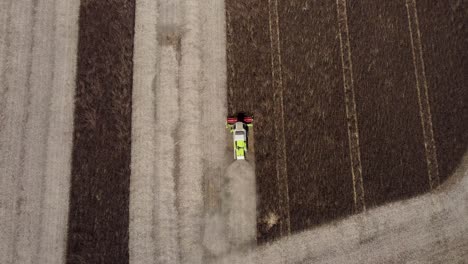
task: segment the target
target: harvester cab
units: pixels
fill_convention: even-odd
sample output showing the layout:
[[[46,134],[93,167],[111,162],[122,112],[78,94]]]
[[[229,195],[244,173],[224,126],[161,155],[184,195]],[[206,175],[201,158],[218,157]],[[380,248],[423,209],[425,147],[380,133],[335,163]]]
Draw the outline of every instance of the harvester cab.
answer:
[[[227,120],[226,126],[233,135],[233,143],[234,159],[245,160],[248,149],[248,136],[249,128],[253,127],[253,116],[247,115],[240,113],[235,116],[228,117]]]

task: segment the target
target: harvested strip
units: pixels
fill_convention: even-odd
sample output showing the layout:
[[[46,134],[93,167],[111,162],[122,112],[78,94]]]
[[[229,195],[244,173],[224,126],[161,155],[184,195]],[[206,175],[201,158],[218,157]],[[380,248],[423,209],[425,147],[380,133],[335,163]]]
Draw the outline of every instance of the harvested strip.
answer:
[[[232,159],[232,155],[231,148],[227,148],[229,134],[224,125],[226,121],[227,112],[226,83],[226,38],[225,5],[224,1],[214,0],[202,1],[201,12],[201,16],[207,18],[202,25],[203,42],[202,51],[202,59],[203,75],[202,79],[203,89],[201,94],[202,114],[201,118],[202,130],[210,139],[210,144],[204,144],[203,151],[203,155],[204,179],[206,188],[204,192],[206,196],[206,205],[207,211],[219,209],[219,199],[220,181],[228,164]]]
[[[182,19],[180,9],[180,1],[160,1],[158,13],[158,34],[161,46],[159,54],[160,60],[158,65],[159,69],[157,80],[158,82],[155,88],[156,92],[155,146],[155,179],[154,188],[156,199],[154,210],[155,220],[156,259],[156,263],[179,263],[180,253],[178,234],[178,213],[176,207],[176,182],[177,164],[176,149],[177,145],[176,140],[179,117],[178,85],[179,71],[178,52],[180,48],[180,24]]]
[[[70,182],[73,126],[73,100],[75,89],[78,24],[79,0],[55,1],[55,13],[55,45],[48,47],[54,49],[53,66],[54,77],[51,86],[51,93],[50,104],[46,106],[50,113],[48,119],[48,131],[46,157],[46,163],[42,202],[41,207],[42,212],[39,256],[34,262],[56,264],[65,263],[66,245]]]
[[[176,143],[174,137],[178,123],[179,116],[178,93],[178,74],[179,70],[176,47],[172,45],[165,45],[161,47],[160,62],[159,82],[156,88],[156,111],[155,134],[155,179],[154,188],[156,199],[154,211],[155,218],[154,223],[156,229],[154,234],[156,242],[156,263],[179,263],[178,227],[177,223],[178,219],[178,213],[176,209],[176,188],[175,184],[176,152]]]
[[[74,136],[70,206],[67,261],[71,263],[79,262],[98,263],[128,263],[129,201],[130,165],[132,72],[134,15],[134,1],[117,0],[113,2],[82,0],[80,8],[77,83],[75,103]]]
[[[5,263],[63,263],[66,249],[65,238],[67,222],[72,135],[72,117],[77,38],[78,1],[39,1],[34,4],[29,1],[11,1],[6,3],[1,12],[2,19],[8,17],[2,25],[2,36],[1,51],[4,55],[1,61],[1,95],[0,147],[4,155],[0,156],[1,191],[2,197],[0,236],[1,251],[0,262]]]
[[[226,173],[223,180],[222,211],[227,223],[226,234],[231,251],[251,249],[256,245],[256,189],[254,169],[247,161],[238,160],[234,162],[226,169]]]
[[[203,158],[204,202],[205,206],[203,244],[206,249],[203,261],[207,262],[211,255],[220,255],[228,249],[225,234],[226,220],[220,216],[221,202],[220,193],[222,187],[221,183],[226,167],[232,159],[232,147],[228,148],[228,140],[229,134],[224,125],[227,116],[226,79],[226,35],[225,2],[217,0],[200,1],[201,17],[206,18],[202,24],[202,72],[201,113],[202,132],[209,137],[210,143],[203,146]]]
[[[46,143],[49,124],[48,120],[49,110],[47,106],[50,102],[53,73],[54,34],[55,10],[53,1],[39,2],[34,6],[32,26],[33,32],[31,51],[31,60],[28,71],[26,87],[27,91],[24,108],[26,112],[26,116],[22,141],[23,147],[21,155],[22,170],[17,175],[18,183],[17,198],[20,205],[17,209],[15,222],[16,226],[15,261],[22,263],[34,263],[37,257],[35,253],[39,250],[41,218],[41,206],[46,163]]]
[[[22,236],[27,235],[17,223],[18,216],[33,212],[23,212],[23,204],[30,202],[24,200],[23,183],[24,185],[22,164],[24,163],[25,143],[25,125],[27,121],[28,102],[30,98],[29,89],[31,82],[31,77],[33,38],[33,18],[34,6],[28,1],[14,1],[8,10],[0,12],[8,12],[10,17],[7,31],[5,52],[6,56],[1,58],[4,66],[1,73],[2,101],[1,108],[0,150],[5,154],[0,155],[1,201],[0,242],[1,250],[0,263],[10,263],[19,258],[25,262],[27,256],[18,256],[20,249],[17,248],[18,242],[22,240]]]
[[[146,264],[155,262],[156,243],[154,233],[154,210],[156,203],[154,189],[155,167],[155,96],[154,91],[156,80],[158,58],[156,55],[158,50],[157,41],[157,2],[150,0],[140,1],[136,4],[134,55],[132,109],[132,147],[129,213],[130,217],[129,228],[129,262],[133,264]]]
[[[202,180],[203,182],[202,149],[203,145],[201,140],[207,140],[202,133],[199,118],[201,113],[200,104],[200,88],[201,66],[200,33],[199,1],[193,0],[189,0],[184,2],[184,12],[185,16],[184,27],[185,30],[181,40],[181,52],[179,104],[180,104],[180,125],[178,130],[179,144],[178,206],[179,216],[179,230],[181,257],[182,263],[201,263],[203,252],[201,245],[201,222],[203,211]]]

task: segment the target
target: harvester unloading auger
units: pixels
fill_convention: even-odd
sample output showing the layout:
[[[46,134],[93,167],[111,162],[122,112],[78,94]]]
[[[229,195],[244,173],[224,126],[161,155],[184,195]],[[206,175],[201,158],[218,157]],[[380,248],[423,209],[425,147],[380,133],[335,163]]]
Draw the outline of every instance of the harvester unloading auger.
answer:
[[[233,135],[234,159],[245,160],[248,149],[248,136],[249,128],[253,127],[253,117],[244,113],[240,113],[235,116],[228,117],[227,120],[226,126],[230,131]]]

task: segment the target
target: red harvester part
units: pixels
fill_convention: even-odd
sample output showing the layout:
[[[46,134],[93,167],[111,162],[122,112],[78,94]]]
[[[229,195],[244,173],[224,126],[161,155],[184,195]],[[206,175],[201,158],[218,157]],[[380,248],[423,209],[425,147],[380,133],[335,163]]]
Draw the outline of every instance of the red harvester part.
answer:
[[[245,116],[247,117],[244,117],[244,122],[247,123],[252,123],[253,122],[253,118],[249,116]]]
[[[233,124],[237,122],[237,117],[228,117],[227,120],[228,125],[229,124]]]

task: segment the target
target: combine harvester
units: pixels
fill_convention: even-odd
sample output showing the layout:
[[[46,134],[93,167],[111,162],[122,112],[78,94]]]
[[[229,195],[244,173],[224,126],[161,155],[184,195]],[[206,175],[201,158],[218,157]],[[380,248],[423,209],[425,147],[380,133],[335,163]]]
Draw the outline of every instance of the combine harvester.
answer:
[[[239,160],[246,160],[246,155],[248,151],[248,136],[249,128],[253,127],[253,117],[245,114],[246,113],[240,113],[236,116],[232,116],[227,118],[227,122],[226,126],[230,131],[233,135],[234,159]]]

